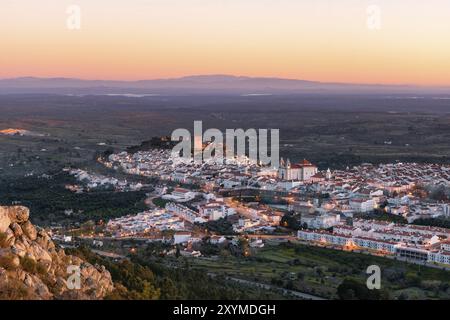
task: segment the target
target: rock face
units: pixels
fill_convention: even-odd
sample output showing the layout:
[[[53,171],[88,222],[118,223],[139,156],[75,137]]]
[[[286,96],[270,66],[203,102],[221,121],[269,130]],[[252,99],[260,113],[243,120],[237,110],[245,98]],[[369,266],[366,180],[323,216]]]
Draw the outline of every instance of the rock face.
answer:
[[[29,220],[29,208],[18,206],[4,207],[0,206],[0,299],[102,299],[114,289],[110,273],[102,266],[94,266],[75,256],[66,255],[63,249],[58,249],[45,231],[34,226]]]
[[[0,207],[0,232],[5,232],[9,227],[11,223],[11,221],[9,217],[9,210],[6,210],[4,207]]]

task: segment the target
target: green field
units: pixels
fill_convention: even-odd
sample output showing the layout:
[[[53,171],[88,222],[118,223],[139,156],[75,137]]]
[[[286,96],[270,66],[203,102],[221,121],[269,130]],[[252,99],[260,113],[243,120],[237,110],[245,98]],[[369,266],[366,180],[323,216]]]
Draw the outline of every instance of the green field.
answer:
[[[450,272],[438,269],[423,267],[385,258],[308,246],[297,244],[283,244],[275,246],[270,246],[260,249],[248,258],[220,257],[216,259],[204,258],[192,259],[192,267],[206,270],[212,273],[225,275],[261,283],[265,283],[326,298],[337,299],[337,288],[344,279],[354,279],[361,283],[365,283],[368,276],[366,272],[368,265],[379,265],[382,272],[381,289],[386,291],[392,299],[450,299]]]

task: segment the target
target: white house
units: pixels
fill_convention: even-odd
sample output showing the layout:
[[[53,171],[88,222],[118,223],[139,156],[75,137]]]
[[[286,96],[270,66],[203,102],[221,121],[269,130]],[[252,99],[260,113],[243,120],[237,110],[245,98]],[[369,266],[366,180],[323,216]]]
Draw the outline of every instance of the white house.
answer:
[[[376,207],[376,203],[374,199],[357,198],[354,198],[350,199],[349,204],[351,208],[358,212],[368,212],[372,211]]]
[[[338,214],[324,213],[326,214],[314,215],[306,215],[306,214],[301,216],[301,224],[305,224],[309,227],[307,228],[318,229],[327,229],[336,225],[340,224],[340,215]]]
[[[187,243],[191,237],[191,233],[190,232],[180,231],[181,232],[176,232],[174,235],[174,244],[180,244]]]
[[[444,204],[443,207],[443,212],[446,217],[450,217],[450,205],[448,204]]]
[[[195,198],[196,194],[196,193],[186,189],[182,188],[175,188],[171,194],[166,194],[162,196],[163,199],[168,200],[172,200],[178,202],[186,202],[191,200]]]

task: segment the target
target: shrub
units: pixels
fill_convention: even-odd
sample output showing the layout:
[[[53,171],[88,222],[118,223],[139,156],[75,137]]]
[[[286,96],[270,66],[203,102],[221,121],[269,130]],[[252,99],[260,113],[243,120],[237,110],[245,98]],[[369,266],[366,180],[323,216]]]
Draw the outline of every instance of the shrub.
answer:
[[[346,279],[337,287],[337,292],[339,299],[344,300],[384,300],[389,298],[387,292],[380,290],[369,290],[366,285],[357,281],[353,279]]]
[[[45,266],[28,257],[24,257],[19,259],[23,270],[31,274],[36,274],[45,275],[47,272]]]
[[[33,298],[32,294],[29,289],[27,289],[23,283],[16,279],[12,279],[6,283],[0,283],[0,300],[27,300]]]
[[[10,255],[6,255],[4,256],[0,256],[0,266],[7,270],[14,270],[17,268],[14,262],[14,256]]]
[[[6,248],[7,246],[7,241],[6,243],[7,237],[6,233],[2,232],[0,234],[0,248]]]
[[[32,259],[28,257],[22,257],[24,258],[20,258],[20,262],[23,269],[25,271],[29,273],[34,274],[37,272],[37,262]]]

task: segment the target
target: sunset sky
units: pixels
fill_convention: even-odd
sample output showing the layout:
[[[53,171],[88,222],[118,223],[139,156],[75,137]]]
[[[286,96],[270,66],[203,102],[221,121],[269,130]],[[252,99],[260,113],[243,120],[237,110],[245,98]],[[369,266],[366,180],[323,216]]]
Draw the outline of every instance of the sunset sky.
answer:
[[[227,74],[253,76],[271,76],[332,82],[373,83],[408,83],[426,85],[450,85],[450,0],[195,0],[0,0],[0,78],[27,76],[133,80],[163,78],[199,74]],[[66,25],[67,16],[66,9],[71,3],[81,7],[81,30],[69,30]],[[381,30],[374,30],[367,27],[368,5],[378,5],[381,10]]]

